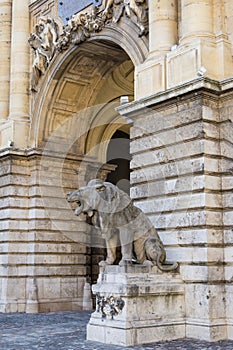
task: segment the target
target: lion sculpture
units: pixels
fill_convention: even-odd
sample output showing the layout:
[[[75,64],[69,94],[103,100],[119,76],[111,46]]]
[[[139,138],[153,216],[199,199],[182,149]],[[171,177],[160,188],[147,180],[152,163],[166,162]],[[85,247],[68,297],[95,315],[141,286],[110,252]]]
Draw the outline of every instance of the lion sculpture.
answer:
[[[76,203],[75,215],[85,214],[90,217],[96,226],[97,222],[102,234],[106,242],[107,254],[106,260],[100,262],[99,266],[113,265],[116,259],[116,249],[118,242],[118,238],[120,241],[122,258],[118,265],[124,265],[133,261],[134,253],[138,263],[146,265],[156,265],[161,271],[171,271],[177,269],[179,263],[170,263],[166,262],[166,255],[165,250],[156,230],[146,215],[137,207],[133,203],[129,196],[116,186],[108,182],[105,182],[99,179],[94,179],[88,182],[87,186],[82,187],[77,190],[72,192],[67,195],[67,201]]]

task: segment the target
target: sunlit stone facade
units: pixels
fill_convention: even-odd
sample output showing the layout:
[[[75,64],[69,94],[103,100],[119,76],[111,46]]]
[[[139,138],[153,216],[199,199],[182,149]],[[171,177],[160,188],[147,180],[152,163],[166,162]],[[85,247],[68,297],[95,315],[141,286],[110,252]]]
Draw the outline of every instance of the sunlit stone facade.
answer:
[[[71,207],[66,200],[66,193],[96,177],[109,178],[118,164],[113,158],[130,158],[130,192],[135,204],[147,214],[157,229],[167,251],[168,260],[179,261],[184,292],[183,309],[183,321],[186,336],[208,340],[233,339],[233,195],[233,162],[233,4],[231,0],[149,0],[140,5],[132,0],[130,6],[122,1],[120,5],[105,0],[95,13],[90,5],[65,26],[58,13],[58,0],[0,0],[0,177],[0,312],[35,312],[82,309],[84,284],[95,282],[98,272],[98,263],[103,254],[102,242],[84,217],[75,217]],[[130,137],[130,155],[109,156],[109,145],[116,135],[122,141],[122,135]],[[41,41],[31,43],[31,48],[28,41],[30,33],[38,33]],[[51,18],[56,25],[51,30]],[[123,176],[115,181],[127,181]],[[39,23],[43,23],[42,29],[35,26]]]

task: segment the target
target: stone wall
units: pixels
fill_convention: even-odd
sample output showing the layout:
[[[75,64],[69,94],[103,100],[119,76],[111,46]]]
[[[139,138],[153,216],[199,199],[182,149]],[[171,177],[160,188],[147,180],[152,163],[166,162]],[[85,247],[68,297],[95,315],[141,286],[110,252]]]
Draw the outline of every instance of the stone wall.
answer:
[[[233,136],[232,111],[233,105],[232,98],[232,94],[226,94],[222,100],[220,107],[221,114],[220,118],[221,126],[220,139],[221,137],[221,158],[222,180],[222,188],[223,196],[222,200],[223,210],[224,238],[225,247],[224,252],[225,271],[226,291],[226,314],[228,321],[228,337],[233,340],[233,323],[232,314],[233,310],[231,301],[233,296],[233,288],[232,284],[233,276],[232,270],[233,260],[233,229],[232,231],[233,223],[233,198],[232,194],[233,186],[233,176],[232,171],[233,167],[232,154],[233,156],[232,134]]]
[[[63,172],[61,176],[61,159],[57,157],[42,159],[42,155],[34,151],[25,154],[15,151],[7,151],[1,159],[1,228],[0,251],[2,264],[0,269],[1,293],[0,311],[5,312],[24,312],[31,292],[33,278],[37,288],[38,311],[74,310],[82,308],[83,296],[83,288],[87,275],[87,258],[88,232],[85,221],[76,218],[65,200],[65,193],[77,187],[77,175],[72,169],[77,168],[79,161],[72,159],[66,161],[62,168]],[[59,180],[62,175],[62,188]]]
[[[230,314],[230,303],[232,290],[230,286],[232,257],[232,205],[230,201],[232,188],[231,180],[232,156],[230,111],[232,100],[232,93],[219,94],[214,85],[212,90],[204,88],[198,88],[198,84],[192,86],[193,93],[184,93],[185,85],[178,90],[184,92],[175,99],[175,93],[149,98],[127,106],[119,108],[120,113],[128,116],[134,120],[134,124],[131,130],[131,148],[132,158],[131,167],[133,171],[131,175],[131,195],[135,202],[148,216],[158,230],[160,236],[166,247],[168,260],[178,260],[180,264],[180,271],[185,284],[186,312],[186,336],[211,340],[223,339],[227,337],[227,324]]]

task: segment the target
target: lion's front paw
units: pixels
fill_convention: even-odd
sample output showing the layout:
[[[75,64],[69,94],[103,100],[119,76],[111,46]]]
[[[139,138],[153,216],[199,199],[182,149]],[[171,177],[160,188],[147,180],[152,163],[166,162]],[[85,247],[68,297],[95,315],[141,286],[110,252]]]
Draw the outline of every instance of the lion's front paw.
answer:
[[[143,265],[148,266],[154,266],[153,262],[149,260],[145,260],[143,263]]]
[[[119,263],[119,267],[120,266],[132,265],[132,260],[122,259],[121,259]]]
[[[108,265],[112,265],[113,263],[113,262],[107,259],[105,260],[103,260],[99,262],[99,266],[102,267],[106,267]]]
[[[105,260],[103,260],[99,262],[99,266],[102,267],[107,267],[105,266],[109,265],[107,261]]]

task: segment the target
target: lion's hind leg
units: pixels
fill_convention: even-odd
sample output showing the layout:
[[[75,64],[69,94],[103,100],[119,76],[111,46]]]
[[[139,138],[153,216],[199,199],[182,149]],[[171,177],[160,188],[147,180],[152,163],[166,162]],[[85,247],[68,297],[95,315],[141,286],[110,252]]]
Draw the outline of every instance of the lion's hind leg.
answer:
[[[145,237],[143,236],[134,241],[134,250],[136,257],[137,261],[142,264],[148,264],[146,263],[150,261],[148,260],[147,259],[147,258],[145,250]]]
[[[162,271],[172,271],[177,269],[178,267],[178,263],[176,262],[166,262],[166,253],[160,238],[149,237],[145,242],[145,249],[148,259],[152,261],[155,266],[156,264],[158,268]]]

